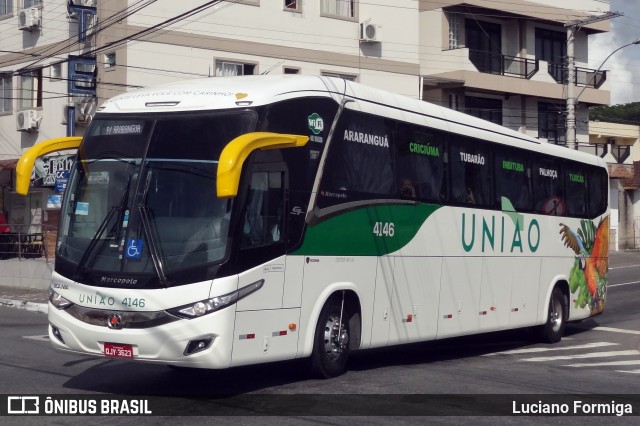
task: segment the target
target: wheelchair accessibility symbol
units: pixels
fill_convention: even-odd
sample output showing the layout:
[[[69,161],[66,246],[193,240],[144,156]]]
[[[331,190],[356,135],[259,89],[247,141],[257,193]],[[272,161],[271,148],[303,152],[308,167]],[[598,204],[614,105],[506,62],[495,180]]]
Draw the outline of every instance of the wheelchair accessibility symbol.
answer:
[[[141,258],[141,256],[143,245],[143,240],[129,239],[126,246],[125,256],[128,258]]]

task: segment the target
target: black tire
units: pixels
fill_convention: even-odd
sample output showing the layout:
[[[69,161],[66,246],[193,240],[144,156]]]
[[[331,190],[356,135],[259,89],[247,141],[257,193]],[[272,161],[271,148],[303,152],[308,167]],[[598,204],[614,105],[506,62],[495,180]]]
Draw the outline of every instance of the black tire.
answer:
[[[568,303],[567,298],[563,292],[559,287],[555,287],[552,292],[549,304],[547,320],[544,326],[541,326],[539,336],[542,341],[548,343],[555,343],[560,341],[563,335],[568,315]]]
[[[349,318],[346,306],[343,308],[340,300],[332,299],[325,304],[320,314],[316,328],[313,349],[311,357],[311,368],[314,376],[326,379],[338,376],[345,372],[349,354],[349,341],[350,335]]]

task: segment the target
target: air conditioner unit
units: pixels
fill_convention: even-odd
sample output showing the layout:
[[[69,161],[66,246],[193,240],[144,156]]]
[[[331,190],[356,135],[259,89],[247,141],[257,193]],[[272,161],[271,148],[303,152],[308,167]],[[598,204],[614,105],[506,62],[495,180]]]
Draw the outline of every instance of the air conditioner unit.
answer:
[[[18,25],[20,30],[26,30],[30,31],[40,26],[40,17],[41,9],[34,7],[30,8],[26,8],[19,11],[18,16]]]
[[[360,23],[360,42],[381,42],[382,40],[381,33],[382,27],[376,24],[369,21],[370,22],[366,22]]]
[[[26,131],[37,130],[39,126],[40,119],[37,114],[37,110],[24,110],[18,112],[16,118],[16,129],[19,131]]]

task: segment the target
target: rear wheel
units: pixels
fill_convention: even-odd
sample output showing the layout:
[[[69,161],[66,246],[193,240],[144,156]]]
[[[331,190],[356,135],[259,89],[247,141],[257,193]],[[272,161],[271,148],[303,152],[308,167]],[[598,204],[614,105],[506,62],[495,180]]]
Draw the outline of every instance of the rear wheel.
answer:
[[[317,376],[321,378],[330,378],[338,376],[342,374],[346,371],[346,366],[349,354],[349,341],[350,333],[347,309],[340,300],[330,299],[325,305],[321,311],[315,333],[313,351],[311,357],[311,362],[312,372]]]
[[[561,340],[568,316],[568,305],[567,298],[563,292],[559,287],[555,287],[552,292],[549,304],[547,320],[546,324],[540,328],[540,337],[542,341],[549,343],[555,343]]]

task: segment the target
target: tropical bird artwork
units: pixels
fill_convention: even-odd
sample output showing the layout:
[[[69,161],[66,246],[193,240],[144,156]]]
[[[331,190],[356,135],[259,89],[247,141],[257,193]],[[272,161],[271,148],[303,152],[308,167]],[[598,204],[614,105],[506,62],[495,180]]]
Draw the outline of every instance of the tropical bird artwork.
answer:
[[[573,250],[576,255],[576,259],[570,274],[569,285],[576,307],[583,308],[588,305],[592,315],[603,311],[606,295],[609,237],[609,219],[607,215],[596,227],[593,221],[587,220],[581,220],[579,229],[575,232],[568,226],[562,223],[560,231],[564,245]]]

